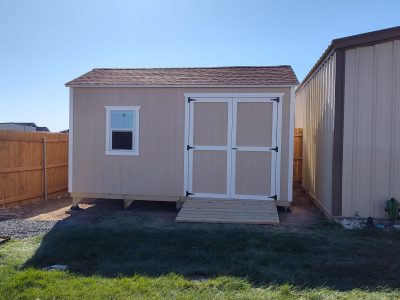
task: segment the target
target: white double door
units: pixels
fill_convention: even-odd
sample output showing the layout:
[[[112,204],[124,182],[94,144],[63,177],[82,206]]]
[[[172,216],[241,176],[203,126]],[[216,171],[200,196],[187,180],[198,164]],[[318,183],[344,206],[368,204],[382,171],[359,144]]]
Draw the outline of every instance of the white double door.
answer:
[[[189,99],[189,135],[187,139],[188,181],[186,195],[192,197],[242,199],[253,199],[272,200],[277,199],[279,192],[277,179],[278,173],[277,157],[280,150],[277,139],[278,135],[278,114],[280,99],[275,97],[245,98],[205,98],[198,97]]]

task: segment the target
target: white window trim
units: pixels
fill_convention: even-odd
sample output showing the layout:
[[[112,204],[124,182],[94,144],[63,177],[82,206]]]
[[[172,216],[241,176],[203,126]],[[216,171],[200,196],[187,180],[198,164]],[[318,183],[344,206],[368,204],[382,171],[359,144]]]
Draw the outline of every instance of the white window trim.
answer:
[[[122,155],[139,156],[139,138],[140,130],[139,126],[140,122],[139,121],[139,117],[140,113],[139,113],[141,106],[105,106],[106,118],[106,136],[105,151],[105,155],[117,155],[124,156]],[[133,138],[134,150],[112,150],[111,147],[111,111],[135,111],[135,128],[133,132],[134,137]]]

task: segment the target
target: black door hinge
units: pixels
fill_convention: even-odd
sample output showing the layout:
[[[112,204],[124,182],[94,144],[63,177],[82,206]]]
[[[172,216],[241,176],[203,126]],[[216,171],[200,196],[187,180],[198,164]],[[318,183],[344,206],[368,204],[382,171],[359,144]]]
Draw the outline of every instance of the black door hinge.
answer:
[[[189,197],[190,195],[194,195],[194,194],[187,191],[186,192],[186,197]]]
[[[187,151],[191,150],[189,149],[194,149],[195,147],[188,145],[187,146]]]
[[[188,101],[189,103],[193,101],[196,101],[196,99],[189,97],[188,96]]]
[[[269,150],[277,152],[279,151],[279,147],[277,146],[274,148],[270,148]]]
[[[280,98],[278,97],[274,98],[272,98],[269,100],[274,101],[278,103],[280,102]]]
[[[267,198],[272,199],[274,199],[276,202],[277,198],[277,195],[275,195]]]

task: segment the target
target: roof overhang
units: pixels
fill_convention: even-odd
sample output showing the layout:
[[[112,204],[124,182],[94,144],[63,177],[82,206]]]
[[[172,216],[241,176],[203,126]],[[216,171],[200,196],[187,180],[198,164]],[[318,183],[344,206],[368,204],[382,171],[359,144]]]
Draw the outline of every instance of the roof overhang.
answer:
[[[298,86],[298,84],[273,85],[193,85],[137,85],[109,85],[87,84],[76,84],[78,85],[70,84],[66,84],[65,87],[76,88],[289,88]]]
[[[219,67],[153,68],[96,68],[66,83],[66,87],[133,87],[137,88],[146,87],[239,87],[282,86],[294,86],[299,83],[294,71],[290,65],[282,65],[278,66],[237,66]]]
[[[391,40],[400,39],[400,26],[366,33],[335,39],[334,39],[322,55],[297,88],[296,93],[300,91],[304,85],[308,82],[319,69],[331,56],[335,51],[340,50],[345,50],[357,47],[361,47],[386,42]]]

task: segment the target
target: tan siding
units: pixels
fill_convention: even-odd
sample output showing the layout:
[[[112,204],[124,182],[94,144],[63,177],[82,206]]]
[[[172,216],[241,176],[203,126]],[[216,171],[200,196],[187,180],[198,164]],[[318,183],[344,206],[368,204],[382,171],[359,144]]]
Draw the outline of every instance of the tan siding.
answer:
[[[335,55],[333,55],[327,61],[309,81],[296,94],[296,127],[303,127],[303,184],[306,190],[325,207],[328,212],[331,212],[332,204],[331,194],[332,188],[331,184],[332,174],[332,161],[334,118],[334,105],[335,97],[334,93],[335,81]]]
[[[398,132],[400,115],[398,111],[399,103],[398,87],[400,83],[399,69],[400,41],[392,41],[376,45],[346,50],[345,103],[344,129],[343,176],[343,216],[351,216],[357,211],[361,217],[385,218],[385,209],[385,201],[392,197],[400,197],[398,186],[400,170],[398,166],[399,156],[398,146],[399,140]]]
[[[373,168],[373,174],[380,174],[380,176],[375,176],[373,184],[374,193],[371,205],[372,213],[379,211],[384,211],[385,207],[385,201],[374,201],[383,196],[390,196],[391,175],[389,170],[391,169],[391,153],[392,147],[391,143],[392,139],[391,133],[392,123],[393,119],[386,116],[391,116],[392,110],[393,96],[393,80],[386,80],[393,77],[393,70],[392,66],[393,60],[393,43],[378,44],[375,54],[377,58],[376,63],[377,70],[375,79],[377,83],[375,96],[377,100],[375,102],[375,108],[376,114],[375,119],[376,127],[374,131],[375,137],[375,146],[372,153],[375,157]]]
[[[276,145],[272,145],[272,129],[273,105],[272,103],[251,103],[239,102],[237,105],[237,137],[236,144],[239,146],[269,146],[273,147]]]
[[[394,118],[393,123],[394,126],[392,136],[392,151],[391,156],[392,162],[391,175],[392,173],[391,188],[391,194],[396,196],[400,198],[400,159],[400,104],[399,100],[400,96],[400,83],[399,85],[400,77],[400,43],[398,40],[394,45],[394,57],[393,64],[395,67],[393,80],[395,83],[393,90],[393,99],[398,99],[393,102],[393,113],[396,118]]]
[[[351,187],[353,183],[352,180],[343,180],[348,177],[352,178],[354,176],[353,171],[354,169],[353,164],[355,161],[356,152],[350,150],[347,145],[351,145],[356,137],[354,122],[356,122],[357,112],[357,100],[355,89],[350,89],[346,88],[344,92],[344,98],[353,100],[345,102],[344,117],[344,125],[346,129],[343,134],[343,169],[342,192],[342,215],[350,215],[354,211],[353,202],[348,200],[353,198],[353,191]],[[354,86],[357,81],[357,67],[358,65],[356,59],[355,50],[346,51],[345,78],[346,82],[344,83],[348,86]]]
[[[227,194],[226,186],[227,178],[227,151],[213,151],[193,150],[193,193]]]
[[[194,145],[221,146],[227,146],[228,119],[228,103],[217,103],[199,102],[194,104]]]
[[[74,93],[73,180],[73,193],[110,193],[177,196],[183,196],[184,121],[184,93],[281,93],[285,93],[283,101],[281,184],[281,200],[288,200],[288,177],[289,137],[290,88],[74,88]],[[140,105],[140,156],[105,156],[105,105]]]
[[[296,97],[296,101],[295,118],[295,128],[303,128],[304,124],[303,118],[305,115],[305,109],[306,107],[303,102],[304,101],[304,97]]]
[[[289,149],[289,144],[290,124],[289,120],[290,116],[290,89],[286,90],[282,106],[282,125],[281,146],[282,150],[281,155],[281,163],[280,184],[281,200],[287,200],[292,201],[292,199],[289,199],[288,190],[288,186],[293,186],[291,181],[289,185],[289,176],[288,172],[289,166],[289,151],[293,151],[293,149]],[[277,92],[280,90],[278,89],[275,91]]]
[[[271,195],[271,188],[270,184],[271,180],[270,172],[271,166],[271,152],[248,152],[236,151],[236,194],[241,195]]]

